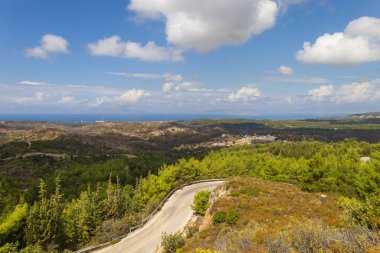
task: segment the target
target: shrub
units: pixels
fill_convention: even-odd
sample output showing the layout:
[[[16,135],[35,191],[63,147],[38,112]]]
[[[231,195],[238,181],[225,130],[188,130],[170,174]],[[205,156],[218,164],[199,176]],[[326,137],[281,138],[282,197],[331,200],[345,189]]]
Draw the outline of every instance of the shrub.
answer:
[[[210,205],[210,200],[209,202],[210,195],[210,191],[204,190],[206,191],[201,191],[195,194],[193,203],[192,208],[195,212],[201,215],[204,215],[209,207]]]
[[[344,218],[347,222],[352,223],[356,223],[362,225],[366,225],[371,228],[375,228],[380,227],[380,195],[373,194],[368,198],[363,201],[358,200],[354,198],[350,199],[351,198],[342,197],[339,199],[338,206],[343,210]]]
[[[183,236],[178,232],[177,233],[171,234],[163,233],[162,236],[162,240],[161,244],[163,248],[165,253],[174,253],[179,249],[185,245],[185,240]]]
[[[240,215],[237,211],[233,209],[230,209],[226,212],[222,210],[218,211],[213,215],[212,220],[214,225],[219,224],[225,222],[230,225],[234,225],[236,224],[238,219],[240,216]]]
[[[214,225],[222,223],[226,221],[226,212],[222,210],[220,211],[218,211],[213,215],[212,220]]]
[[[237,223],[237,221],[240,216],[240,215],[236,210],[232,209],[231,209],[227,212],[225,220],[226,220],[227,225],[228,224],[233,225]]]

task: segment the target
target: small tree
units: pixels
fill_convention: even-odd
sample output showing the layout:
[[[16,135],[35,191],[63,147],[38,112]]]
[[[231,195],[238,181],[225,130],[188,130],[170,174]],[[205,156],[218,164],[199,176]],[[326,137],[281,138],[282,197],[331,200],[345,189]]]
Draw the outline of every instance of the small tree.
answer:
[[[179,249],[185,245],[185,240],[183,236],[179,232],[172,234],[167,234],[166,232],[162,234],[162,240],[161,244],[163,248],[165,253],[175,253],[177,249]]]
[[[201,215],[205,215],[206,212],[210,205],[210,200],[209,202],[210,195],[210,191],[204,190],[205,191],[201,191],[195,194],[193,203],[192,208],[195,212]]]

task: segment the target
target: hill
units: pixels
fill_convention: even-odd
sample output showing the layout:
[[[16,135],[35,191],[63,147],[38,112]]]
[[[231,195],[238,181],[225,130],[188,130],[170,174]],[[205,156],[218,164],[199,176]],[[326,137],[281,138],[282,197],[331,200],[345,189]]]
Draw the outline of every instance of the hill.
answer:
[[[268,181],[247,177],[238,177],[230,179],[212,195],[213,203],[205,217],[190,225],[194,231],[200,227],[200,231],[192,235],[180,252],[195,252],[196,248],[212,249],[222,252],[234,253],[255,252],[362,252],[375,252],[380,249],[379,236],[363,228],[347,226],[342,219],[344,215],[338,207],[338,195],[334,193],[312,193],[304,192],[294,185]],[[226,215],[223,220],[221,213]]]

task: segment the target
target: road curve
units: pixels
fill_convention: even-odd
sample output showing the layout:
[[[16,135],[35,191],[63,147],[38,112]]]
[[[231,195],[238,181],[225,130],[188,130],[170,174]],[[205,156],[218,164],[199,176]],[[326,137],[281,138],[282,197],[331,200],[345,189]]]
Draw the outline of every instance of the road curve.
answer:
[[[200,183],[188,186],[176,191],[159,212],[143,227],[130,234],[119,242],[115,244],[94,252],[101,253],[150,253],[154,252],[161,242],[161,235],[163,232],[172,233],[182,230],[190,218],[193,212],[191,206],[195,193],[202,190],[213,190],[224,181],[214,181],[210,182]]]

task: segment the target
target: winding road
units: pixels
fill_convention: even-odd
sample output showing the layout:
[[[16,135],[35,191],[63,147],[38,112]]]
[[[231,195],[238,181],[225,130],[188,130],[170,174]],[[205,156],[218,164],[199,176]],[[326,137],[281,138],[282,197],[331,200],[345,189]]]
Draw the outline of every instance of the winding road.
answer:
[[[94,252],[101,253],[153,253],[161,243],[161,235],[163,232],[172,233],[182,230],[193,214],[191,207],[195,193],[202,190],[213,190],[224,181],[215,181],[211,182],[200,183],[188,186],[176,191],[159,212],[143,227],[130,234],[119,242],[115,244]]]

